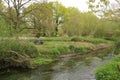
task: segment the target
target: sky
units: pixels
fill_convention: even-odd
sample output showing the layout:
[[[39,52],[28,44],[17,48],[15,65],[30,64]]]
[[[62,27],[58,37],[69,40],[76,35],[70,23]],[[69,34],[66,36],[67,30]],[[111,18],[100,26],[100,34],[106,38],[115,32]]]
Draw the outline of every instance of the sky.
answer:
[[[87,2],[89,0],[58,0],[58,2],[62,3],[64,6],[69,7],[75,7],[79,9],[79,10],[83,12],[88,11],[88,7]],[[111,4],[114,4],[116,2],[113,0],[109,0]],[[57,1],[55,0],[47,0],[50,1]]]
[[[87,3],[87,0],[58,0],[58,2],[62,3],[64,6],[69,7],[75,7],[79,9],[81,11],[88,11],[88,7],[86,3]],[[56,1],[54,0],[48,0],[51,1]]]

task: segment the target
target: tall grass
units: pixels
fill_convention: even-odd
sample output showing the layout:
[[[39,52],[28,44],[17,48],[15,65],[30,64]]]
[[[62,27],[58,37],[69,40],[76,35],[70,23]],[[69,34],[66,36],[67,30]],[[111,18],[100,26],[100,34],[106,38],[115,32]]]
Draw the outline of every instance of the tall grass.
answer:
[[[0,43],[0,56],[7,57],[13,55],[9,53],[12,51],[14,51],[19,54],[23,55],[27,55],[31,57],[39,56],[38,55],[38,51],[36,47],[32,44],[27,42],[23,42],[16,40],[1,40]]]

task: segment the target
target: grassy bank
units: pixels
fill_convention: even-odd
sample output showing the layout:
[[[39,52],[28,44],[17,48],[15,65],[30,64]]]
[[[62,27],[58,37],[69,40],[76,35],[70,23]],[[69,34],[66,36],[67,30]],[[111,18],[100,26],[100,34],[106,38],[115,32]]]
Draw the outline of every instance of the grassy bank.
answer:
[[[116,49],[114,53],[115,54],[119,54],[115,56],[112,60],[112,61],[103,65],[102,65],[95,70],[95,72],[96,80],[120,80],[120,53],[119,55],[120,51],[120,46],[119,47],[117,44]]]
[[[28,38],[26,42],[26,40],[1,40],[0,45],[0,62],[2,65],[0,67],[1,69],[7,67],[12,67],[10,66],[16,67],[31,68],[36,67],[43,64],[48,64],[52,62],[58,58],[59,56],[64,55],[68,55],[72,53],[76,54],[84,54],[103,49],[110,48],[112,42],[108,40],[96,38],[74,37],[55,37],[53,38],[41,38],[32,40],[28,40]],[[33,40],[42,41],[44,42],[41,44],[34,44]]]

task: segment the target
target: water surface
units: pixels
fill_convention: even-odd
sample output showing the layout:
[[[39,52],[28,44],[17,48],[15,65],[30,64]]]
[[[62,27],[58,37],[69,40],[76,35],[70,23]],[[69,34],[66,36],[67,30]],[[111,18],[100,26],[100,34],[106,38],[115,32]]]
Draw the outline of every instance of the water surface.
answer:
[[[73,57],[61,58],[59,61],[52,64],[46,65],[44,65],[34,70],[27,70],[29,69],[24,70],[16,69],[18,70],[8,69],[7,69],[5,74],[0,75],[0,80],[95,80],[94,71],[97,67],[111,60],[111,58],[112,57],[108,56],[103,59],[93,56],[77,56]]]

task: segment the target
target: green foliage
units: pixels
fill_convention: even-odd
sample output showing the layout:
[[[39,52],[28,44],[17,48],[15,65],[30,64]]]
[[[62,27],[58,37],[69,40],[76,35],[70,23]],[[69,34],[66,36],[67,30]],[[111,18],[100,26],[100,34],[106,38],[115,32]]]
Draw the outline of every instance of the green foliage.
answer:
[[[12,25],[8,25],[3,18],[3,17],[0,16],[0,36],[3,37],[8,36],[6,37],[11,36],[14,34],[14,28],[13,30]]]
[[[119,80],[120,78],[120,72],[119,68],[120,62],[120,55],[118,55],[114,57],[112,62],[107,63],[99,67],[95,70],[95,75],[97,80]]]
[[[25,13],[30,11],[30,13],[26,16],[30,21],[31,25],[29,25],[27,26],[34,27],[35,27],[36,30],[34,30],[34,33],[37,33],[35,34],[39,33],[41,37],[42,36],[51,36],[54,31],[54,27],[55,25],[52,20],[53,20],[53,7],[51,3],[43,2],[35,2],[33,3],[27,7],[24,11],[24,15]]]
[[[70,51],[68,47],[66,46],[58,46],[57,49],[60,53],[60,54],[69,53]]]
[[[70,40],[73,41],[78,42],[79,41],[83,41],[79,39],[81,38],[77,37],[74,37]]]
[[[87,52],[90,48],[91,47],[79,46],[69,45],[69,49],[73,52],[77,53],[81,53],[79,52],[83,53]]]
[[[8,57],[13,55],[9,53],[12,51],[14,51],[19,54],[23,55],[27,55],[31,57],[39,56],[38,55],[38,51],[36,47],[32,44],[28,42],[21,42],[17,40],[3,40],[5,41],[0,41],[0,56],[4,57]]]
[[[120,72],[117,67],[118,64],[119,66],[120,62],[110,62],[106,64],[101,66],[102,67],[97,68],[95,72],[96,80],[119,80],[120,78]]]
[[[40,53],[44,55],[53,55],[53,56],[66,53],[69,53],[70,51],[68,47],[63,45],[55,45],[51,44],[51,46],[47,47],[39,48]]]
[[[106,43],[107,41],[107,40],[99,38],[95,38],[83,37],[74,37],[70,40],[73,41],[81,41],[94,43]]]
[[[70,41],[71,37],[47,37],[43,38],[39,38],[40,40],[45,41]]]
[[[113,60],[113,61],[120,62],[120,55],[118,55],[114,57]]]
[[[120,52],[120,41],[118,41],[120,40],[116,41],[115,45],[115,49],[114,53],[117,54],[119,54]]]
[[[54,61],[51,59],[41,58],[37,58],[39,59],[33,59],[30,64],[32,66],[37,66],[50,63]]]
[[[114,37],[104,37],[105,40],[113,41],[117,41],[118,39]]]

